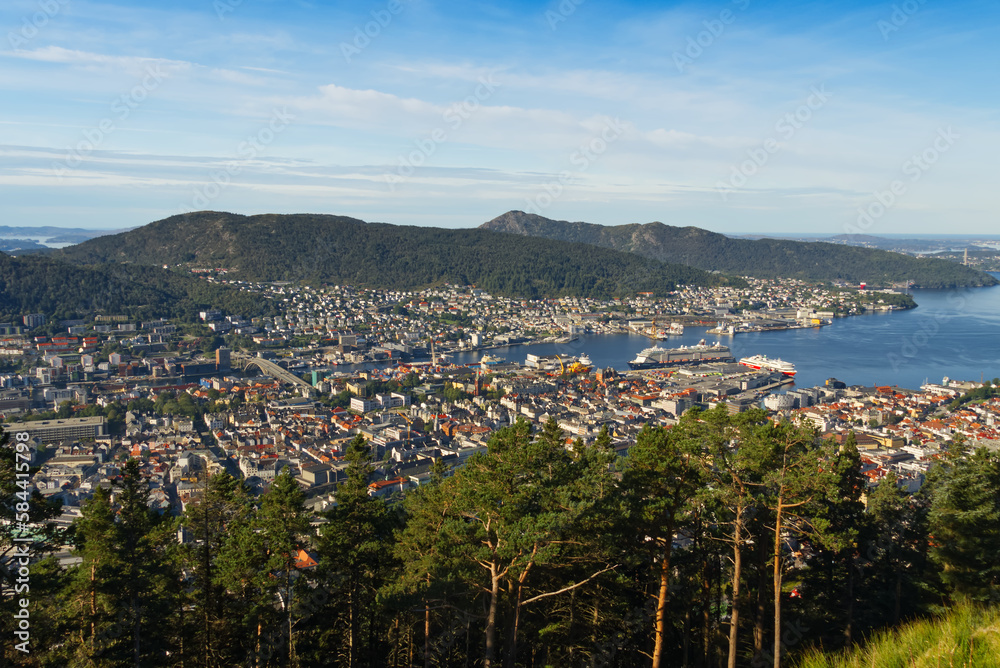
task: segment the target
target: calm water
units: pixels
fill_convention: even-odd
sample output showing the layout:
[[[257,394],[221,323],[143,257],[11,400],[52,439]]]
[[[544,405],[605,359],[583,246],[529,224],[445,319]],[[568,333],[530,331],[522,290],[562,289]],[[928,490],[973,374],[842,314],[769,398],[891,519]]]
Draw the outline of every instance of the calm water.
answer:
[[[705,334],[706,328],[687,327],[684,335],[661,343],[665,347],[696,344],[702,337],[710,342],[719,341],[730,346],[736,358],[757,354],[779,357],[797,365],[796,385],[803,386],[822,384],[831,375],[849,384],[890,384],[916,389],[927,379],[939,383],[943,377],[972,380],[1000,378],[1000,286],[988,288],[956,290],[918,290],[913,293],[919,308],[908,311],[837,319],[827,327],[776,332],[739,334],[732,337]],[[546,344],[495,349],[489,353],[522,363],[527,354],[588,354],[597,366],[627,369],[627,362],[651,343],[644,337],[632,334],[583,336],[570,344]],[[477,361],[483,353],[458,353],[453,360],[460,365]]]

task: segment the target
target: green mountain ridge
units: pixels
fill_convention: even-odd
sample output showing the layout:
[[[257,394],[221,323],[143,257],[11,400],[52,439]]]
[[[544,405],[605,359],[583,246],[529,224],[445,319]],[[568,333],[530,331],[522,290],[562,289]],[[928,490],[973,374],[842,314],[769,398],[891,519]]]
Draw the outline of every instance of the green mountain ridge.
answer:
[[[232,278],[256,281],[301,281],[338,283],[392,289],[417,289],[447,283],[470,284],[500,295],[526,297],[586,296],[597,297],[630,296],[641,290],[664,294],[681,285],[743,285],[744,281],[592,245],[554,240],[517,237],[487,230],[430,228],[371,223],[343,216],[307,214],[246,216],[220,212],[200,212],[166,218],[118,235],[99,237],[49,255],[75,264],[124,263],[153,266],[168,265],[228,269]]]
[[[558,221],[520,211],[511,211],[481,225],[480,229],[526,236],[584,243],[631,253],[665,262],[679,263],[710,271],[760,278],[793,278],[883,285],[911,281],[917,286],[929,288],[966,287],[996,285],[998,281],[986,273],[948,261],[928,258],[918,258],[887,251],[821,242],[805,242],[770,239],[749,240],[732,238],[696,227],[674,227],[658,222],[609,226],[580,222]]]

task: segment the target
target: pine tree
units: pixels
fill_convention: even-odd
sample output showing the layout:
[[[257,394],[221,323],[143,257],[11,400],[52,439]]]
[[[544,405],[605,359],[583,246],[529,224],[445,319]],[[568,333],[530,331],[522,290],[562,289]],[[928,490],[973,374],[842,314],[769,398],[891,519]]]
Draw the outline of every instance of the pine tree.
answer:
[[[270,577],[265,588],[279,604],[283,619],[282,627],[276,633],[286,647],[287,665],[292,666],[295,662],[294,604],[298,594],[306,589],[305,577],[296,568],[300,550],[308,546],[307,539],[310,528],[309,520],[304,507],[305,496],[289,469],[285,468],[274,479],[263,497],[255,518],[256,527],[263,541],[267,556],[265,568]]]
[[[68,610],[77,620],[73,634],[67,639],[75,661],[92,662],[99,666],[104,664],[102,657],[121,654],[120,648],[124,615],[119,616],[118,597],[120,574],[123,568],[121,555],[116,548],[115,512],[111,504],[110,495],[103,487],[97,487],[92,498],[83,505],[81,517],[75,524],[76,540],[75,552],[82,560],[80,565],[71,571],[71,582],[67,591]]]
[[[754,431],[767,423],[769,419],[765,410],[755,409],[731,417],[723,405],[705,415],[702,423],[705,428],[702,438],[704,446],[702,462],[708,484],[707,493],[718,506],[716,521],[719,526],[727,528],[724,540],[732,549],[731,598],[727,666],[735,668],[739,654],[739,632],[743,599],[744,557],[749,548],[760,539],[753,532],[753,519],[758,519],[763,502],[761,498],[763,478],[767,469],[764,453],[750,444],[746,447],[741,447],[744,441],[752,441]]]
[[[142,477],[139,461],[134,459],[127,462],[113,488],[113,498],[99,487],[85,506],[81,520],[76,525],[77,551],[83,562],[71,572],[70,607],[79,619],[72,637],[77,658],[101,665],[123,664],[136,666],[152,663],[167,665],[166,655],[177,650],[176,642],[166,622],[178,608],[177,599],[179,574],[171,554],[175,526],[149,510],[149,487]]]
[[[861,460],[855,435],[851,430],[833,458],[834,494],[827,495],[825,512],[828,519],[823,546],[829,550],[836,566],[841,570],[845,581],[843,603],[843,636],[845,645],[850,646],[855,642],[855,615],[857,592],[857,540],[866,518],[862,497],[867,490],[867,484],[861,472]]]
[[[754,457],[770,468],[763,478],[763,499],[773,523],[770,528],[771,565],[772,573],[773,637],[772,660],[774,668],[780,668],[783,648],[782,631],[782,586],[785,563],[783,551],[786,532],[798,538],[807,537],[825,541],[834,550],[844,549],[844,539],[831,532],[825,502],[830,498],[835,498],[838,492],[836,476],[832,473],[834,454],[827,448],[820,447],[815,429],[785,422],[778,424],[770,422],[753,428],[741,442],[741,449],[752,448]]]
[[[585,562],[568,558],[567,539],[578,536],[577,529],[587,504],[573,497],[580,472],[563,443],[562,431],[551,421],[535,439],[527,422],[520,420],[512,426],[498,431],[490,440],[487,452],[474,455],[459,471],[442,483],[442,494],[446,497],[447,519],[441,532],[441,551],[446,554],[452,571],[464,580],[471,593],[478,593],[483,598],[483,665],[495,667],[502,658],[507,666],[517,661],[526,607],[579,589],[613,568],[615,564],[589,563],[585,576],[567,583],[562,568],[567,562],[580,566]]]
[[[902,490],[897,476],[891,471],[869,495],[866,513],[869,519],[863,525],[868,531],[866,543],[865,558],[871,572],[866,588],[866,603],[872,617],[870,626],[897,625],[905,617],[922,611],[927,588],[934,586],[935,579],[928,556],[928,537],[926,493],[914,497]]]
[[[186,509],[184,527],[189,530],[196,543],[185,555],[185,560],[193,574],[190,600],[198,619],[190,624],[195,628],[193,641],[198,647],[197,652],[187,652],[198,657],[198,664],[207,667],[228,665],[226,646],[235,643],[234,630],[229,622],[226,593],[217,576],[217,563],[230,525],[239,518],[246,518],[251,511],[250,500],[243,483],[224,472],[206,478],[203,496]]]
[[[635,548],[649,552],[649,563],[655,573],[657,594],[654,621],[654,645],[652,655],[652,668],[664,666],[668,625],[668,602],[671,583],[673,547],[676,534],[684,527],[693,509],[692,503],[701,486],[701,469],[698,462],[701,452],[699,413],[694,411],[686,414],[676,426],[670,429],[646,426],[639,434],[627,457],[623,485],[629,500],[635,535],[641,542]]]
[[[442,662],[441,648],[436,647],[433,608],[453,606],[457,601],[451,600],[461,595],[454,585],[455,573],[449,570],[446,549],[441,532],[449,518],[451,497],[445,493],[443,485],[445,470],[440,460],[435,463],[430,482],[407,493],[404,502],[405,524],[398,534],[394,549],[397,559],[401,565],[398,582],[386,588],[400,595],[403,601],[422,609],[422,629],[423,641],[421,653],[424,667],[429,668],[434,661]]]
[[[230,665],[248,665],[255,668],[266,665],[271,657],[281,648],[273,640],[279,636],[273,631],[280,621],[276,619],[275,603],[272,588],[273,575],[268,570],[269,553],[264,536],[257,528],[254,513],[237,514],[228,524],[213,574],[213,581],[224,591],[227,603],[225,610],[226,623],[233,631],[231,644],[225,648],[224,660],[228,657]]]
[[[1000,599],[1000,560],[996,559],[1000,551],[1000,457],[981,447],[970,453],[962,444],[954,444],[944,463],[932,469],[928,478],[932,500],[929,518],[933,545],[930,556],[942,569],[942,579],[956,597],[982,601],[995,601]]]
[[[389,580],[393,567],[394,530],[397,526],[397,515],[382,498],[373,497],[368,494],[369,481],[374,472],[371,451],[365,439],[359,435],[350,442],[345,452],[347,479],[338,484],[335,497],[336,504],[326,514],[326,523],[322,529],[318,550],[321,585],[329,591],[332,604],[328,610],[336,621],[322,637],[326,650],[342,658],[343,664],[349,668],[380,665],[382,661],[377,642],[383,616],[380,592]]]

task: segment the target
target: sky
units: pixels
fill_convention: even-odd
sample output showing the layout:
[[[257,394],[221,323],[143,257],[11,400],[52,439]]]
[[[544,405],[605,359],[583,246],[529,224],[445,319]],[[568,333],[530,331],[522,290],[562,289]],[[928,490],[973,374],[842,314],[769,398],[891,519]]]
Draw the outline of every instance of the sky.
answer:
[[[997,185],[1000,7],[994,2],[907,0],[903,2],[791,2],[748,0],[691,3],[564,0],[549,3],[406,0],[307,2],[292,0],[179,0],[169,3],[72,0],[4,0],[0,10],[0,225],[113,229],[136,226],[196,209],[256,213],[329,213],[394,224],[473,228],[511,209],[608,225],[657,221],[727,233],[995,234],[1000,191]]]

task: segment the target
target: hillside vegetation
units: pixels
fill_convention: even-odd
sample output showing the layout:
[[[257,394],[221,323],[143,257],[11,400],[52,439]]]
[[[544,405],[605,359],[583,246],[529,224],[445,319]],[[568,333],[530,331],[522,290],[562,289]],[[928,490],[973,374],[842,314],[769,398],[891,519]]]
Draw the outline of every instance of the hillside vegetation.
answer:
[[[901,628],[877,634],[865,647],[845,654],[825,654],[817,652],[808,655],[797,665],[801,668],[934,668],[946,666],[950,668],[996,668],[1000,663],[1000,610],[960,606],[940,618],[913,622]]]
[[[640,290],[663,294],[685,284],[701,285],[744,284],[705,271],[584,244],[532,238],[526,239],[480,229],[440,229],[371,223],[340,216],[302,214],[245,216],[218,212],[201,212],[168,218],[125,233],[94,239],[61,251],[55,256],[80,264],[128,262],[156,266],[166,264],[229,269],[233,278],[268,281],[284,280],[338,283],[393,289],[415,289],[447,283],[472,284],[495,294],[528,297],[581,296],[604,297],[633,295]]]
[[[578,222],[558,221],[519,211],[511,211],[482,225],[480,229],[590,244],[632,253],[666,262],[681,263],[709,271],[761,278],[794,278],[810,280],[840,280],[852,283],[866,282],[881,285],[911,281],[919,287],[931,288],[994,285],[998,282],[986,273],[945,260],[921,258],[880,250],[817,242],[802,242],[772,239],[736,239],[695,227],[675,227],[658,223],[607,226]]]
[[[266,312],[270,305],[259,297],[158,268],[113,264],[106,264],[83,267],[75,266],[46,257],[32,256],[16,258],[0,253],[0,317],[8,318],[34,312],[53,314],[58,318],[91,313],[124,314],[142,318],[165,317],[193,318],[198,310],[213,306],[226,308],[232,312],[250,315]]]

